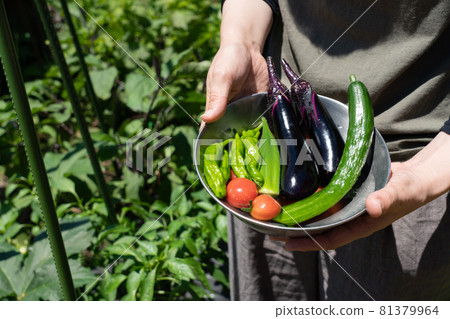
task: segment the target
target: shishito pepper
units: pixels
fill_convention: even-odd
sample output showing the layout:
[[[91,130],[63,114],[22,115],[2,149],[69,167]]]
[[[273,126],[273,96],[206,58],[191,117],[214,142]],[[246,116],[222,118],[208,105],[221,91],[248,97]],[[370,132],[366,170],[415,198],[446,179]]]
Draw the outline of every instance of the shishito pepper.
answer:
[[[243,143],[245,147],[245,160],[246,168],[251,178],[260,189],[264,183],[264,178],[260,172],[259,169],[261,158],[257,145],[261,127],[261,125],[255,129],[242,132],[242,137]]]
[[[245,154],[245,150],[244,145],[238,133],[236,133],[235,138],[232,142],[232,144],[229,156],[230,158],[230,164],[237,178],[245,178],[249,179],[249,176],[245,166],[245,162],[244,158]]]
[[[263,116],[262,121],[262,132],[259,150],[261,156],[263,161],[260,168],[260,172],[264,178],[264,182],[263,186],[259,190],[260,193],[275,196],[279,195],[280,183],[280,155],[278,147],[273,135],[268,126],[267,120]]]
[[[226,141],[209,145],[206,149],[204,155],[204,173],[208,184],[215,195],[217,197],[220,199],[226,197],[226,184],[230,176],[230,169],[229,164],[228,153],[225,149],[223,152],[221,164],[219,167],[221,149],[228,144],[230,140],[226,140]]]
[[[226,183],[229,179],[231,174],[230,174],[229,155],[227,150],[224,150],[221,164],[220,169],[223,175],[225,182]]]

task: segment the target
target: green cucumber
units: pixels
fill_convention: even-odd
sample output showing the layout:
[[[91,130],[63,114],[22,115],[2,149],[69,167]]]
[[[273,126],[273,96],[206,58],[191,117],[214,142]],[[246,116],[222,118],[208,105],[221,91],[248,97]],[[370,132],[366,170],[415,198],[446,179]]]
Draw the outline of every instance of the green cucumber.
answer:
[[[346,141],[342,156],[337,169],[330,183],[324,188],[318,192],[300,201],[284,206],[280,214],[272,220],[288,226],[293,226],[310,219],[321,214],[336,204],[349,192],[356,182],[365,163],[372,141],[374,133],[374,117],[369,95],[365,86],[362,82],[356,80],[355,76],[351,74],[350,79],[351,82],[348,88],[348,102],[349,124]]]

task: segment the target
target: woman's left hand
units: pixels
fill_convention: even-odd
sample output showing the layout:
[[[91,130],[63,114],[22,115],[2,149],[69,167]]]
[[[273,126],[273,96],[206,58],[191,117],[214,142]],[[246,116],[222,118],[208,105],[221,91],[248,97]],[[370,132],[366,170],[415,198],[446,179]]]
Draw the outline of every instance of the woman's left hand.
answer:
[[[440,132],[433,141],[409,161],[402,163],[392,163],[390,180],[384,188],[369,195],[365,201],[367,213],[347,223],[332,229],[322,234],[311,237],[305,237],[286,240],[286,249],[290,251],[306,251],[335,249],[358,239],[366,237],[388,226],[398,219],[404,216],[450,190],[450,135]]]

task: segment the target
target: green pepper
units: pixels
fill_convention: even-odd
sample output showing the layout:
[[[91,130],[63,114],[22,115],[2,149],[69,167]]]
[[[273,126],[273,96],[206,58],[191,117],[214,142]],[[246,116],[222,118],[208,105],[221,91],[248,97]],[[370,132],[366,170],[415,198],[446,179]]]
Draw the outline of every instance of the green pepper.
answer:
[[[222,163],[221,164],[220,169],[223,175],[225,182],[226,182],[229,180],[230,176],[230,170],[229,159],[229,155],[227,150],[224,150],[223,153]]]
[[[260,173],[259,169],[261,158],[257,145],[260,132],[260,126],[257,127],[259,128],[252,130],[242,132],[242,137],[243,143],[246,149],[245,156],[245,160],[246,168],[251,178],[260,189],[264,185],[264,176]]]
[[[237,178],[249,178],[248,173],[245,166],[245,161],[244,159],[245,151],[243,143],[238,133],[236,133],[235,138],[232,142],[232,144],[229,156],[230,158],[230,164]]]
[[[211,189],[217,198],[218,197],[220,199],[226,197],[226,184],[228,180],[230,175],[230,171],[228,157],[228,153],[225,149],[223,153],[222,163],[219,168],[218,147],[222,148],[231,140],[226,140],[225,142],[217,143],[208,146],[205,151],[204,156],[204,172],[206,180]]]

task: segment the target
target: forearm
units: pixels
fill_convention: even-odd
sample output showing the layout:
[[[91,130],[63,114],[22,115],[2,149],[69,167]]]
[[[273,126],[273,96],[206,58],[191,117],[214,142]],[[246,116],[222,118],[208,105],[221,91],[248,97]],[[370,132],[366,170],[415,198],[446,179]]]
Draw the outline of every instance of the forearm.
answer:
[[[223,7],[221,29],[221,46],[238,43],[258,50],[262,52],[264,44],[271,27],[273,19],[273,14],[271,9],[263,0],[248,0],[244,1],[240,0],[226,0]]]
[[[426,147],[409,160],[403,163],[415,173],[418,178],[418,182],[423,183],[422,188],[424,192],[425,200],[427,202],[449,191],[450,191],[450,135],[444,132],[440,132]]]

